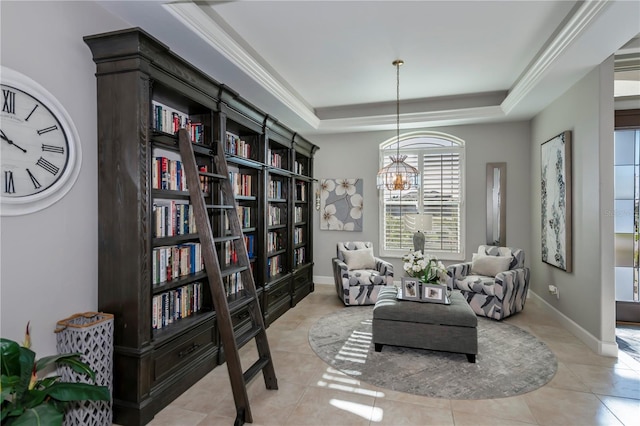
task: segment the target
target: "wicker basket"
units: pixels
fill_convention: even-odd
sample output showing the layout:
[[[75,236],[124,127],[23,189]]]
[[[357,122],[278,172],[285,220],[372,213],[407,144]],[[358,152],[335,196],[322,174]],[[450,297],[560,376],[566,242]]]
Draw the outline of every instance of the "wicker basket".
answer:
[[[96,380],[95,384],[108,387],[109,391],[113,392],[112,380],[113,372],[113,315],[99,312],[88,312],[76,314],[57,323],[56,331],[57,343],[57,350],[59,354],[70,353],[80,353],[82,361],[89,365],[95,373]],[[110,401],[81,401],[72,403],[65,413],[64,426],[76,425],[89,426],[112,426],[112,410]],[[88,377],[75,372],[69,366],[59,365],[58,373],[64,381],[92,383]]]

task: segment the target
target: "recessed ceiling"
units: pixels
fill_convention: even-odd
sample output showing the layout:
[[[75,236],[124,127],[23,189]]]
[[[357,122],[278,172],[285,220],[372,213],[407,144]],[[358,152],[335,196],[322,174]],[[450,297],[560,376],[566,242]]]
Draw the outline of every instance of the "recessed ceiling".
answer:
[[[400,91],[403,128],[424,127],[480,122],[528,119],[640,32],[640,2],[570,1],[254,1],[166,2],[152,1],[98,2],[134,26],[139,26],[170,47],[174,52],[233,89],[250,102],[273,115],[287,126],[302,134],[388,129],[395,127],[396,71],[391,62],[399,57],[406,62],[400,70]]]

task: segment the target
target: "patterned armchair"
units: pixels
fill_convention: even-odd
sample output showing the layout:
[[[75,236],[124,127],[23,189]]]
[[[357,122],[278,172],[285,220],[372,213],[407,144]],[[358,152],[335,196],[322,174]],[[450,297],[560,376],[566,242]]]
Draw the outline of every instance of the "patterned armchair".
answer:
[[[454,264],[447,267],[447,284],[449,288],[460,290],[473,310],[478,315],[500,320],[521,311],[524,307],[528,291],[530,271],[528,267],[524,267],[524,251],[516,248],[480,245],[477,253],[473,254],[472,262]]]
[[[372,242],[337,242],[337,256],[332,261],[336,290],[338,295],[345,305],[370,305],[376,302],[381,288],[387,285],[393,285],[393,268],[392,264],[374,256]]]

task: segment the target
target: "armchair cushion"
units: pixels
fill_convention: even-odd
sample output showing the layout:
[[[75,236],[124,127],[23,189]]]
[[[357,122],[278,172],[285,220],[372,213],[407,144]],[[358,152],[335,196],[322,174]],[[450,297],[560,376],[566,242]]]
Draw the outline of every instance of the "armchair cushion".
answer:
[[[360,249],[344,251],[343,254],[345,258],[345,262],[347,265],[349,270],[372,269],[376,269],[376,261],[373,254],[373,250],[370,248],[363,248],[365,249]]]
[[[512,260],[512,256],[490,256],[478,253],[474,253],[472,257],[472,262],[471,273],[477,275],[482,275],[491,277],[495,277],[499,273],[509,270],[509,267]]]

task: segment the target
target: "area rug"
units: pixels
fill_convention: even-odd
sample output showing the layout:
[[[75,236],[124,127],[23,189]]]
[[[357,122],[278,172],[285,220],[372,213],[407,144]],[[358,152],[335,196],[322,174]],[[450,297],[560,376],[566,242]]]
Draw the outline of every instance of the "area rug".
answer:
[[[343,309],[322,318],[309,329],[309,342],[315,353],[328,364],[349,376],[386,389],[437,398],[456,399],[490,399],[514,396],[532,391],[549,382],[558,370],[556,357],[545,344],[527,332],[513,325],[484,318],[478,317],[478,353],[476,363],[469,363],[465,355],[436,351],[389,346],[384,345],[381,352],[375,352],[372,341],[372,318],[373,306],[351,306]]]
[[[623,351],[640,363],[640,326],[634,325],[619,325],[616,326],[616,339],[619,349]]]

